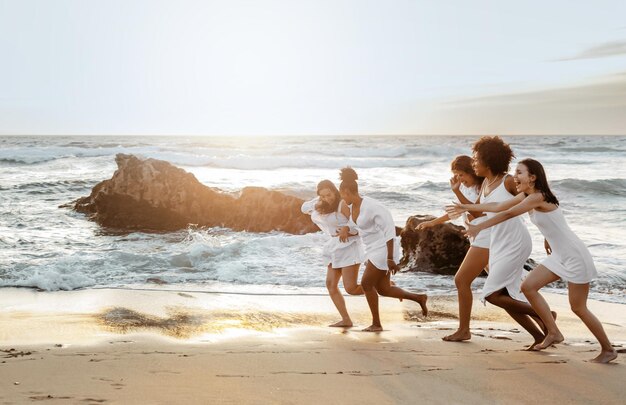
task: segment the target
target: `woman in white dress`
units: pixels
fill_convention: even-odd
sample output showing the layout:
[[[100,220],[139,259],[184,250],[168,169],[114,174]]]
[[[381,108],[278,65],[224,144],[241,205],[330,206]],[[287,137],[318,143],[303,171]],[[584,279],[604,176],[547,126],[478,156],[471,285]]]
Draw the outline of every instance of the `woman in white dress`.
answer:
[[[488,229],[479,233],[476,237],[471,239],[471,245],[464,259],[455,276],[455,284],[457,289],[459,310],[459,326],[456,332],[441,338],[445,341],[462,341],[471,339],[470,322],[473,299],[471,284],[488,265],[489,255],[490,232]],[[484,179],[476,174],[472,166],[472,160],[471,156],[459,155],[451,163],[451,169],[453,176],[450,180],[450,186],[461,204],[473,204],[479,202],[479,192]],[[420,223],[416,229],[421,230],[443,223],[451,219],[447,214],[433,220]],[[481,212],[472,212],[465,216],[465,223],[477,224],[487,219]]]
[[[337,235],[340,228],[348,224],[349,209],[341,200],[339,192],[334,184],[329,180],[323,180],[317,186],[317,193],[318,197],[303,204],[301,208],[302,212],[311,215],[312,220],[328,238],[323,247],[323,254],[324,264],[327,265],[326,286],[330,296],[342,319],[328,326],[335,327],[352,327],[353,323],[347,311],[345,301],[341,292],[338,287],[339,280],[343,277],[344,288],[349,295],[362,295],[363,291],[357,281],[360,265],[363,261],[364,253],[361,241],[354,231],[346,237],[341,243]]]
[[[598,275],[592,257],[584,244],[567,225],[558,201],[549,187],[543,166],[537,161],[532,159],[526,159],[519,162],[516,169],[515,180],[518,194],[514,199],[496,204],[482,204],[478,206],[460,205],[461,208],[478,209],[500,213],[480,224],[469,227],[467,234],[472,235],[528,212],[531,220],[538,228],[546,239],[547,258],[529,274],[522,284],[522,291],[541,318],[547,329],[547,334],[543,342],[535,346],[536,350],[544,349],[554,344],[562,342],[564,338],[558,328],[547,303],[539,292],[540,288],[559,279],[568,283],[569,299],[572,311],[582,320],[599,342],[601,346],[601,353],[591,361],[601,363],[607,363],[617,358],[617,353],[611,344],[600,322],[586,306],[590,282]]]
[[[490,235],[489,256],[489,270],[480,299],[502,308],[534,338],[534,343],[527,348],[531,349],[535,345],[541,343],[545,338],[544,326],[540,318],[529,304],[520,290],[522,281],[527,273],[523,267],[532,250],[532,243],[530,235],[520,218],[514,218],[492,227]],[[500,202],[512,199],[516,194],[515,183],[512,177],[507,174],[510,163],[514,156],[510,146],[499,137],[483,136],[472,146],[473,152],[473,168],[477,175],[485,178],[479,197],[481,203]],[[495,215],[488,212],[487,217]]]
[[[350,207],[350,222],[356,229],[365,247],[366,268],[361,280],[361,285],[367,299],[372,315],[372,324],[363,330],[370,332],[383,331],[380,320],[378,305],[378,294],[385,296],[415,301],[421,305],[423,315],[427,316],[427,295],[411,293],[393,285],[390,281],[390,273],[394,273],[399,269],[396,262],[399,252],[394,242],[396,235],[394,222],[390,212],[379,202],[368,197],[361,197],[358,192],[357,173],[350,167],[341,170],[341,182],[339,190],[342,198]],[[344,241],[348,234],[348,227],[343,227],[340,233],[340,239]]]

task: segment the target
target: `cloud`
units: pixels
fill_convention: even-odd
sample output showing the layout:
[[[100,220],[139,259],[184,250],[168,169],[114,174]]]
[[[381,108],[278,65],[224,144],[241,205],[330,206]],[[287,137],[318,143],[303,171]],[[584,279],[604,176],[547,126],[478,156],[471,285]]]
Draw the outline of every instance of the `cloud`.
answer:
[[[570,134],[583,135],[626,135],[626,71],[620,73],[606,76],[569,86],[531,91],[471,98],[441,103],[436,114],[432,115],[431,125],[441,128],[449,128],[450,133],[480,133],[564,135]]]
[[[613,56],[622,55],[626,55],[626,41],[614,41],[603,44],[595,46],[587,49],[574,56],[565,58],[557,59],[554,61],[566,61],[586,59],[593,59]]]

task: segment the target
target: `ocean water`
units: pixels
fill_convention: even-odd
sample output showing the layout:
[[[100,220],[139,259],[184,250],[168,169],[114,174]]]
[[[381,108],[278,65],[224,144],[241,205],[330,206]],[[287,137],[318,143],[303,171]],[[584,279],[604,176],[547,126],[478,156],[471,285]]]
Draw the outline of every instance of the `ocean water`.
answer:
[[[471,154],[470,147],[477,137],[279,137],[270,138],[164,137],[0,137],[0,287],[17,286],[53,290],[109,287],[290,294],[325,294],[325,266],[320,262],[322,235],[290,235],[276,232],[260,234],[231,231],[227,229],[191,229],[170,233],[148,233],[112,234],[70,209],[58,206],[89,194],[94,184],[111,177],[116,168],[114,155],[124,153],[166,160],[193,173],[204,184],[232,192],[251,185],[276,189],[305,198],[313,198],[318,180],[325,179],[338,180],[338,169],[349,164],[359,172],[361,193],[382,201],[391,211],[397,225],[402,226],[408,216],[416,214],[440,215],[453,197],[448,185],[450,160],[458,154]],[[592,283],[592,297],[626,304],[626,137],[517,136],[504,138],[512,145],[517,158],[533,157],[542,162],[571,227],[590,249],[599,272],[599,278]],[[397,274],[394,279],[401,286],[436,294],[454,292],[453,277],[417,272]],[[533,239],[532,258],[538,261],[545,257],[542,236],[527,220]],[[565,293],[564,284],[556,283],[549,290]],[[475,288],[480,289],[483,281],[478,279]]]

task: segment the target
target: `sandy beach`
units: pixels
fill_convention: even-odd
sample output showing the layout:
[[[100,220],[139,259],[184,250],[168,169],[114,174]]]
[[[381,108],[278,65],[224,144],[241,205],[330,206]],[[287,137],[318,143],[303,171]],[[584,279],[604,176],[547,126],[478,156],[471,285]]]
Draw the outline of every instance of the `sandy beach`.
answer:
[[[516,327],[501,310],[475,302],[472,341],[448,344],[440,339],[455,326],[456,303],[454,297],[431,297],[431,315],[422,320],[416,305],[382,298],[381,305],[384,333],[360,332],[369,322],[368,308],[363,297],[347,297],[347,303],[356,324],[351,330],[325,327],[336,318],[331,302],[325,296],[293,296],[206,294],[194,292],[118,290],[111,289],[64,292],[40,292],[24,289],[3,289],[0,295],[0,403],[7,404],[43,401],[50,403],[362,403],[509,403],[588,403],[621,404],[626,393],[624,357],[607,366],[585,362],[596,355],[598,345],[569,310],[566,296],[549,295],[548,300],[559,313],[559,324],[566,336],[566,343],[539,353],[522,350],[532,339]],[[589,306],[599,316],[618,351],[626,348],[626,312],[623,305],[592,301]]]

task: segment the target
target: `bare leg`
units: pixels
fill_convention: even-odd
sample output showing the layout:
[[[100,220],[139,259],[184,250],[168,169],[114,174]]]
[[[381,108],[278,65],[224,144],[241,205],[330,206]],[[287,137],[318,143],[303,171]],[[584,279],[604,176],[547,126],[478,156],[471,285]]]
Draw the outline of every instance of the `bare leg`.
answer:
[[[356,265],[345,267],[341,269],[343,284],[344,288],[348,294],[353,295],[363,295],[364,292],[361,285],[357,284],[358,275],[360,264],[356,264]]]
[[[326,286],[330,297],[341,316],[342,320],[330,325],[332,327],[350,327],[353,325],[346,308],[345,301],[338,287],[338,283],[341,277],[341,270],[333,269],[330,264],[327,269]]]
[[[517,305],[509,305],[510,301],[514,301],[516,304],[521,302],[513,299],[509,296],[506,288],[493,293],[486,298],[487,301],[502,308],[521,326],[534,337],[534,343],[528,348],[533,350],[534,346],[542,342],[545,336],[533,321],[533,320],[528,313],[517,311]],[[534,312],[531,307],[531,312],[535,316],[539,316]],[[526,306],[530,307],[527,303]]]
[[[534,347],[535,350],[542,350],[554,344],[562,342],[564,338],[557,326],[555,320],[555,313],[551,312],[549,306],[543,297],[539,293],[539,289],[559,279],[560,278],[544,266],[538,265],[527,277],[522,284],[522,291],[529,301],[533,308],[539,316],[545,328],[545,332],[546,336],[542,342]]]
[[[364,329],[364,331],[371,332],[382,331],[383,329],[380,321],[378,301],[378,293],[376,289],[376,286],[381,278],[385,276],[385,272],[378,269],[368,261],[363,275],[361,281],[361,285],[367,300],[372,316],[372,324],[368,327]]]
[[[503,290],[494,292],[490,296],[486,298],[488,302],[492,303],[492,304],[507,310],[533,316],[538,317],[538,315],[531,305],[525,302],[516,300],[510,297],[505,287]]]
[[[396,298],[407,299],[418,303],[421,307],[423,316],[428,316],[428,309],[426,304],[428,298],[426,294],[418,294],[409,292],[400,288],[396,286],[392,286],[390,280],[390,276],[391,276],[389,272],[381,272],[384,276],[380,278],[376,287],[379,294],[383,296]]]
[[[488,261],[489,250],[484,248],[470,247],[460,267],[455,276],[455,283],[458,295],[459,315],[459,326],[456,332],[443,338],[444,341],[462,341],[471,339],[470,326],[470,322],[473,299],[471,284],[487,265]]]
[[[601,353],[595,358],[591,360],[592,362],[603,363],[607,363],[617,358],[617,353],[611,344],[600,322],[591,311],[590,312],[586,305],[589,289],[589,284],[580,284],[568,283],[569,300],[572,311],[579,317],[600,343],[601,347]]]

